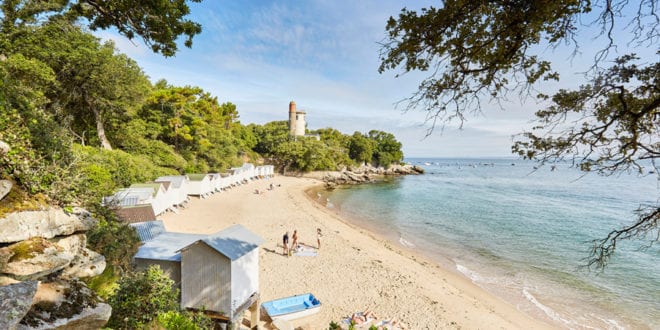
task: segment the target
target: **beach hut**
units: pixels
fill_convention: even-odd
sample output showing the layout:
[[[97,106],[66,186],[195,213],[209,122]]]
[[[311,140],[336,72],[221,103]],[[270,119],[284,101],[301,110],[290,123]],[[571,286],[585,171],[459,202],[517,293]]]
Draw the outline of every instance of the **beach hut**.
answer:
[[[244,179],[247,180],[254,178],[256,175],[255,171],[255,167],[253,164],[249,163],[244,163],[241,168],[242,172],[244,175]]]
[[[150,241],[162,233],[166,232],[163,221],[159,220],[154,221],[148,221],[132,223],[129,225],[134,228],[135,228],[141,241],[144,242]]]
[[[169,194],[172,199],[172,205],[178,206],[182,205],[187,201],[188,197],[188,190],[189,178],[185,174],[180,176],[162,176],[157,178],[154,182],[169,182],[170,184],[168,188]]]
[[[200,239],[186,246],[181,249],[181,308],[203,309],[209,311],[221,313],[232,322],[238,317],[242,317],[242,313],[248,308],[253,312],[252,317],[255,323],[258,318],[259,292],[259,246],[265,241],[242,225],[236,224],[217,233]]]
[[[134,261],[137,269],[140,270],[145,269],[152,265],[159,265],[163,272],[167,275],[174,281],[176,289],[180,288],[181,278],[181,254],[179,250],[184,247],[189,245],[194,242],[206,237],[208,235],[168,232],[163,232],[151,240],[145,242],[139,247],[138,251],[134,257]]]
[[[201,197],[205,197],[214,191],[211,185],[211,176],[208,174],[188,174],[189,181],[187,194]]]
[[[152,196],[150,202],[152,206],[155,215],[157,216],[165,212],[168,208],[172,206],[170,196],[168,196],[165,186],[165,184],[158,182],[151,183],[142,183],[132,184],[129,189],[152,189]]]
[[[220,187],[221,181],[221,177],[220,173],[211,173],[207,174],[210,176],[210,184],[213,192],[219,192],[221,188]]]

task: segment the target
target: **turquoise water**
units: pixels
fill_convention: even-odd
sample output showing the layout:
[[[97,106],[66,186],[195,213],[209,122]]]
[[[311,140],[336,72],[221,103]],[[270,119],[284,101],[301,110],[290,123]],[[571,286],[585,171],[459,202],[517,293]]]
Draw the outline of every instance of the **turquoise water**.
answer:
[[[580,268],[590,246],[588,241],[606,236],[610,231],[631,223],[634,211],[641,204],[656,204],[660,192],[656,174],[644,176],[626,175],[603,177],[581,173],[567,165],[547,166],[534,170],[535,163],[517,160],[487,159],[408,159],[414,164],[420,164],[426,171],[425,175],[404,177],[377,184],[356,186],[324,193],[323,199],[328,198],[328,207],[351,219],[431,258],[469,277],[473,282],[516,306],[521,310],[553,324],[568,328],[643,328],[659,329],[660,324],[660,250],[657,245],[639,250],[649,242],[625,241],[619,243],[616,256],[602,274]]]

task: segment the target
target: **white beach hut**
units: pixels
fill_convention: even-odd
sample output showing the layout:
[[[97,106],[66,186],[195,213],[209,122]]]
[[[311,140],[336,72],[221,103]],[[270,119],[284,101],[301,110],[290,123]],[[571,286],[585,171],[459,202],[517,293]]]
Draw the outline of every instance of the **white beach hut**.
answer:
[[[154,182],[170,182],[168,190],[172,199],[172,205],[178,206],[183,204],[187,201],[188,197],[188,189],[189,179],[185,174],[180,176],[162,176],[157,178]]]
[[[204,309],[208,311],[221,312],[231,320],[235,320],[247,308],[254,305],[258,306],[259,292],[259,246],[265,241],[242,225],[236,224],[217,233],[200,239],[186,246],[181,249],[181,308]]]
[[[152,183],[142,183],[132,184],[129,189],[152,189],[152,197],[150,203],[152,206],[155,215],[157,216],[165,212],[168,208],[172,206],[171,199],[168,195],[164,184],[159,182]]]
[[[147,241],[140,247],[134,258],[135,265],[138,270],[145,269],[152,265],[159,265],[163,272],[167,275],[175,282],[175,288],[180,288],[181,278],[181,254],[179,250],[184,247],[207,236],[208,235],[168,232],[162,232],[152,239]]]
[[[244,163],[241,168],[242,169],[242,173],[244,173],[244,179],[249,180],[255,177],[256,175],[255,171],[255,167],[253,164],[249,163]]]
[[[198,196],[203,198],[207,196],[213,192],[213,188],[211,184],[211,176],[208,174],[187,174],[189,179],[188,190],[188,195]]]

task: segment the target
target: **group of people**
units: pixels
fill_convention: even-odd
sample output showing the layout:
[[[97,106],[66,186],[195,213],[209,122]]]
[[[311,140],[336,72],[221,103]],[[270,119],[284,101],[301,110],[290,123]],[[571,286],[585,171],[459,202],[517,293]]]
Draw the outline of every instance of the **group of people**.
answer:
[[[287,231],[283,236],[283,240],[282,244],[283,248],[283,255],[290,255],[299,248],[298,234],[296,229],[291,237],[291,243],[289,246],[289,232]],[[317,228],[317,249],[320,249],[321,243],[322,232],[320,228]]]

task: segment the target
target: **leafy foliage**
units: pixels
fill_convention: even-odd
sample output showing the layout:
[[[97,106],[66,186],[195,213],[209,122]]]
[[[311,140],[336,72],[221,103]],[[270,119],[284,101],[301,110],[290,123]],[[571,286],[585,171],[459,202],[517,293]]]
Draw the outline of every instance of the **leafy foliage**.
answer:
[[[149,323],[156,318],[158,314],[178,310],[178,290],[173,289],[174,282],[166,275],[162,271],[159,266],[151,266],[147,270],[131,273],[119,280],[117,292],[107,301],[112,306],[113,312],[107,326],[114,328],[128,328],[132,329],[139,328]]]
[[[125,223],[120,221],[110,209],[97,204],[92,211],[93,216],[99,220],[98,226],[92,230],[86,233],[88,241],[88,247],[104,256],[108,264],[113,266],[114,272],[120,275],[124,272],[132,269],[132,258],[136,253],[141,243],[138,235],[134,228]]]
[[[3,1],[1,8],[3,14],[0,18],[1,22],[0,52],[15,40],[25,36],[23,28],[43,22],[48,22],[64,18],[70,22],[74,22],[79,18],[85,18],[92,30],[114,28],[129,39],[140,36],[153,51],[168,56],[174,55],[178,48],[176,42],[179,36],[186,36],[185,47],[191,47],[193,37],[201,32],[201,26],[197,23],[184,18],[191,12],[187,0],[163,1],[148,1],[108,0],[104,1],[92,0],[80,0],[76,1],[62,0],[50,1],[28,0],[24,1],[14,0]],[[202,0],[189,0],[194,3],[198,3]]]
[[[214,326],[213,320],[201,313],[195,313],[184,311],[185,312],[170,311],[158,314],[157,319],[159,325],[166,329],[179,330],[197,330],[212,329]]]

